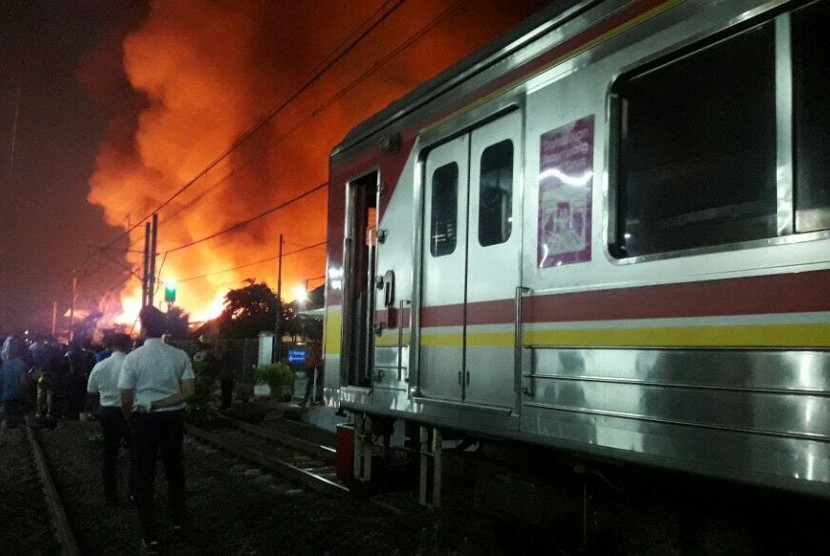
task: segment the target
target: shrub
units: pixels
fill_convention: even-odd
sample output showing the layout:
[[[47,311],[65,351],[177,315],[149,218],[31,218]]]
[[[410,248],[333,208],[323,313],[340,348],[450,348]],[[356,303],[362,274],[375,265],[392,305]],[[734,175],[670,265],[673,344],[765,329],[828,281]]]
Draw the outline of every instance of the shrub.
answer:
[[[279,397],[282,391],[284,385],[289,385],[293,383],[294,378],[294,374],[288,365],[281,363],[274,364],[262,365],[257,367],[255,373],[255,378],[257,382],[261,381],[266,382],[269,386],[273,395]]]

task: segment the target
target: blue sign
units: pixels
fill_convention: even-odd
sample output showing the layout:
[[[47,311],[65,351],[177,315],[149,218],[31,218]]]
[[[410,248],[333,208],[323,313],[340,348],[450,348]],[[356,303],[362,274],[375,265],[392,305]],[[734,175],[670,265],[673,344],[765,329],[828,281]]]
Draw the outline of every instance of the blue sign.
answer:
[[[288,357],[288,362],[291,364],[305,365],[307,358],[307,349],[289,349],[287,353]]]

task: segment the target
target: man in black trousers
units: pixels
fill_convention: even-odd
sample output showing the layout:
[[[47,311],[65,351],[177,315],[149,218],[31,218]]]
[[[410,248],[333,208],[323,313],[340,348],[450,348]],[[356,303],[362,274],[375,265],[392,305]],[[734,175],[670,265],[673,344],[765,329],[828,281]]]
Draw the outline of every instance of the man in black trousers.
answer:
[[[185,519],[185,475],[183,461],[183,402],[194,394],[194,376],[190,359],[184,351],[166,344],[161,339],[166,327],[167,317],[155,307],[147,306],[142,309],[139,316],[145,341],[142,347],[136,349],[125,357],[118,385],[121,390],[122,407],[130,423],[133,437],[134,459],[134,495],[143,531],[143,545],[147,553],[155,553],[158,549],[158,535],[155,518],[153,494],[157,453],[161,452],[168,484],[168,497],[173,519],[173,530],[180,529]]]
[[[117,457],[122,438],[131,450],[131,438],[129,428],[123,413],[120,392],[118,382],[124,359],[132,344],[131,336],[121,333],[116,333],[109,336],[106,341],[108,348],[112,351],[112,355],[98,363],[92,369],[87,384],[87,394],[99,394],[98,417],[104,442],[103,453],[103,469],[104,493],[108,504],[118,504],[117,485]],[[132,492],[132,476],[128,479],[130,495]]]

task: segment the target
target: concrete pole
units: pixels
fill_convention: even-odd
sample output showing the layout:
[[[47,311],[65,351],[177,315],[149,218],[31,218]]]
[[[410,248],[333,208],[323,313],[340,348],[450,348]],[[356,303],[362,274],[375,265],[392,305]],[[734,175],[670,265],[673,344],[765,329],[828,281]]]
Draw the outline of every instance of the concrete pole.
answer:
[[[280,234],[279,238],[278,261],[278,267],[276,305],[275,334],[274,343],[274,363],[280,363],[281,334],[281,323],[282,301],[281,297],[282,285],[282,270],[283,248],[283,234]]]
[[[71,299],[69,321],[69,334],[68,334],[70,344],[74,339],[74,316],[75,304],[77,296],[77,277],[75,272],[73,269]]]
[[[152,216],[151,248],[150,253],[150,278],[148,284],[148,305],[154,305],[154,299],[156,276],[156,261],[157,251],[158,229],[158,216],[156,212]]]
[[[147,305],[148,295],[149,270],[150,258],[151,225],[148,221],[145,225],[145,237],[143,263],[142,286],[142,299],[141,306],[143,307]]]

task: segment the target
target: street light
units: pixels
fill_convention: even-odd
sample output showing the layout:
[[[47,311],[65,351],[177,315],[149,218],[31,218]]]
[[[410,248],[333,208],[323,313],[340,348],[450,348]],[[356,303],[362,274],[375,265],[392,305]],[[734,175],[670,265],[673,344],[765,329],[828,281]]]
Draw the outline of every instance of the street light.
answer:
[[[294,292],[295,300],[299,303],[305,303],[308,299],[307,282],[306,280],[306,284],[299,284],[295,286],[293,290]]]

